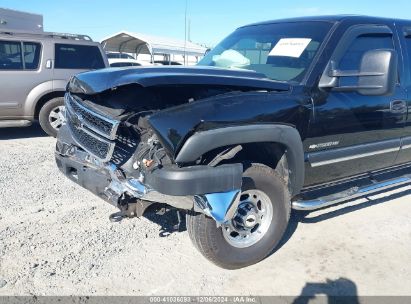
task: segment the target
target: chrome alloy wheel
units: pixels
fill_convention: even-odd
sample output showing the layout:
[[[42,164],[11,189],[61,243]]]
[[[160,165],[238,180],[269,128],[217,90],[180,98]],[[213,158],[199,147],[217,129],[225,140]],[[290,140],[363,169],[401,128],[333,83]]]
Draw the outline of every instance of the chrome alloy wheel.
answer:
[[[56,130],[58,130],[65,122],[65,107],[63,106],[57,106],[51,110],[48,118],[50,125]]]
[[[233,219],[222,225],[222,229],[224,238],[232,247],[243,248],[249,247],[260,241],[268,230],[272,220],[273,214],[273,209],[271,201],[265,193],[259,190],[253,189],[255,190],[247,190],[241,193],[239,206],[233,218]]]

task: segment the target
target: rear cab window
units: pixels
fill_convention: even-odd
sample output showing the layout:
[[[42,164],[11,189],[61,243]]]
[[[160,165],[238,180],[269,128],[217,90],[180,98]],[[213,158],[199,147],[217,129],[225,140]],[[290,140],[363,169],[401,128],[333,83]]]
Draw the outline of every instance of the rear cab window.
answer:
[[[102,55],[98,46],[84,45],[69,44],[65,44],[55,43],[55,69],[96,69],[105,68],[104,61]]]
[[[0,40],[0,70],[38,70],[41,54],[41,44],[36,42],[20,41],[14,41]]]

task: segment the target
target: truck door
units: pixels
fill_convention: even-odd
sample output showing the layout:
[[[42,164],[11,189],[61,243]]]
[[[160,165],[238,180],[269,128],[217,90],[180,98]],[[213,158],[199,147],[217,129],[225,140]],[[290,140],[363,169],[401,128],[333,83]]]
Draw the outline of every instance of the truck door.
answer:
[[[11,119],[15,118],[24,119],[30,119],[30,117],[23,117],[23,107],[28,95],[33,88],[45,81],[51,79],[51,70],[47,70],[41,63],[42,53],[42,45],[38,42],[28,41],[8,40],[0,38],[0,115],[0,119]]]
[[[305,145],[306,157],[306,179],[312,184],[344,178],[394,165],[399,150],[406,117],[406,91],[403,85],[402,68],[402,58],[400,50],[398,36],[386,25],[357,25],[348,29],[342,37],[331,57],[338,71],[358,71],[362,57],[366,51],[381,49],[395,49],[398,55],[399,74],[395,91],[388,96],[372,96],[362,95],[355,91],[344,92],[333,90],[322,92],[318,98],[313,101],[313,118]],[[339,86],[349,86],[358,83],[358,77],[341,77]]]

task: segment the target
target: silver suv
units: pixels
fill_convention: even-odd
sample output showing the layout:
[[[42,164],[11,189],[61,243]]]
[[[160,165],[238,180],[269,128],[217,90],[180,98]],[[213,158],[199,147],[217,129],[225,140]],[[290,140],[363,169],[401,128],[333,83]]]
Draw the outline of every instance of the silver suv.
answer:
[[[84,71],[109,67],[108,62],[105,54],[100,44],[92,41],[90,37],[83,35],[49,33],[45,32],[40,33],[4,32],[0,33],[0,127],[30,126],[33,121],[38,120],[44,131],[52,136],[56,136],[57,131],[64,121],[64,113],[63,98],[67,83],[71,76]]]

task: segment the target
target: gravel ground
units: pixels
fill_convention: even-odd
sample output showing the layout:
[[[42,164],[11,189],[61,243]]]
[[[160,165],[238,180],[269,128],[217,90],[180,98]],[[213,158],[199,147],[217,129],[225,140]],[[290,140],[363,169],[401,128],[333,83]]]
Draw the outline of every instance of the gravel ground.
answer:
[[[293,295],[306,294],[411,295],[411,187],[360,200],[344,206],[310,214],[293,213],[290,226],[281,249],[257,265],[234,271],[223,270],[210,263],[198,253],[192,245],[186,232],[169,232],[175,217],[174,213],[158,216],[151,212],[146,218],[125,220],[119,223],[111,223],[108,219],[109,214],[116,211],[113,207],[76,185],[60,174],[54,163],[53,152],[55,139],[45,137],[38,126],[21,129],[0,129],[0,295],[206,295]]]

